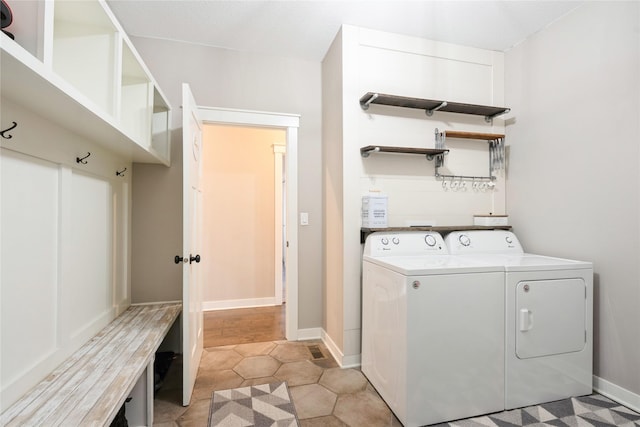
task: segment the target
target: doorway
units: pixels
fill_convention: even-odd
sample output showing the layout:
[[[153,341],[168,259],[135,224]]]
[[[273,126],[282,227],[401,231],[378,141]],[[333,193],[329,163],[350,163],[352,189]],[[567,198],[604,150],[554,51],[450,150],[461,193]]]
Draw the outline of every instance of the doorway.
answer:
[[[202,170],[203,190],[203,256],[212,261],[205,266],[205,276],[213,279],[203,288],[203,306],[204,310],[231,309],[282,305],[283,300],[283,212],[284,194],[282,190],[283,170],[283,158],[285,153],[286,133],[283,129],[208,123],[203,126]]]
[[[298,287],[297,227],[290,226],[286,228],[286,224],[296,224],[297,210],[297,132],[299,119],[297,115],[280,114],[202,107],[198,107],[205,126],[227,126],[280,131],[284,138],[284,151],[281,144],[272,144],[273,170],[280,171],[271,182],[274,190],[280,189],[283,202],[280,204],[282,221],[278,224],[274,221],[270,222],[272,233],[277,236],[284,229],[284,238],[274,238],[274,254],[283,254],[283,257],[276,256],[276,261],[272,265],[274,273],[281,272],[280,284],[284,283],[284,293],[287,303],[285,309],[286,316],[285,325],[285,335],[288,340],[297,340],[298,303],[297,299]],[[278,282],[276,278],[272,283],[271,294],[277,301],[284,294],[281,287],[279,295],[274,285]],[[278,263],[282,267],[282,257],[286,268],[286,273],[281,269],[276,268]],[[242,186],[245,191],[252,186],[246,183]],[[278,216],[277,209],[279,203],[275,203],[275,216]],[[218,241],[219,245],[224,245],[225,241]]]

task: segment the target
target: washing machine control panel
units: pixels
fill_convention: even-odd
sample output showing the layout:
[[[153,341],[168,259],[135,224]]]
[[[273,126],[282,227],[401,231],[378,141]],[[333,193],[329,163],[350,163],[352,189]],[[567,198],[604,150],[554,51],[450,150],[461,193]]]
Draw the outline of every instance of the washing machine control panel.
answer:
[[[368,236],[365,245],[364,254],[371,256],[406,256],[426,254],[438,254],[447,255],[448,251],[441,235],[436,232],[427,232],[425,231],[417,232],[410,231],[408,232],[384,233],[380,232],[373,233]]]
[[[445,243],[448,249],[451,254],[500,253],[507,254],[511,253],[515,254],[524,253],[523,249],[518,239],[512,232],[504,230],[471,230],[467,231],[455,231],[448,234],[445,238]]]

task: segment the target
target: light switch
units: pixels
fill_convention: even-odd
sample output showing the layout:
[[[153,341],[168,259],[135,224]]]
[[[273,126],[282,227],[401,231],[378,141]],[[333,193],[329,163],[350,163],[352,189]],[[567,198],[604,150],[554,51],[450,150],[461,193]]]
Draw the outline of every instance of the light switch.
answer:
[[[309,225],[309,214],[306,212],[301,212],[300,215],[300,225]]]

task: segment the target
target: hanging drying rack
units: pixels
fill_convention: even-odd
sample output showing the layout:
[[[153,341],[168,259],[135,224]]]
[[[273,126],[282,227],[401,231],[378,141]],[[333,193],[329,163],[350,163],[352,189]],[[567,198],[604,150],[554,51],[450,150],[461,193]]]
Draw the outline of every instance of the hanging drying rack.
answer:
[[[504,134],[500,134],[473,132],[445,130],[441,132],[435,128],[436,149],[445,149],[445,144],[446,138],[466,139],[487,141],[489,144],[489,174],[485,176],[443,174],[439,173],[439,168],[443,167],[444,163],[444,156],[437,156],[435,164],[435,175],[436,179],[443,180],[443,187],[445,179],[450,179],[452,183],[456,181],[490,182],[490,186],[497,179],[493,172],[505,169]]]

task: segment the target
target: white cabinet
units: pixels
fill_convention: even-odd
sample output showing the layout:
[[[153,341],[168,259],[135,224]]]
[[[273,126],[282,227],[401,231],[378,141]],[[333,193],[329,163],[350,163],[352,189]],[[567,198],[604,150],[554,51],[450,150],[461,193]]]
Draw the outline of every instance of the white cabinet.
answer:
[[[0,35],[2,73],[0,85],[2,97],[10,100],[101,145],[129,161],[170,165],[169,133],[170,107],[163,94],[121,27],[103,0],[72,1],[68,0],[27,0],[12,3],[14,22],[8,29],[15,35],[15,41],[4,35]]]
[[[0,195],[0,295],[0,412],[47,375],[130,304],[131,272],[130,264],[131,188],[132,162],[170,164],[169,126],[171,110],[164,96],[128,38],[103,0],[11,0],[14,22],[7,29],[15,35],[15,41],[0,33]]]

